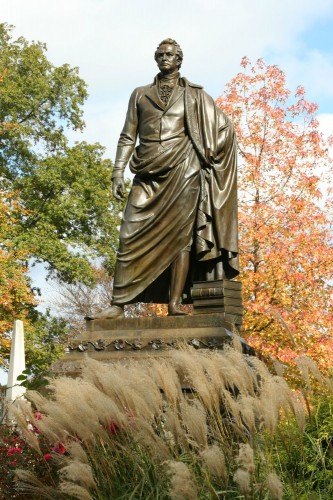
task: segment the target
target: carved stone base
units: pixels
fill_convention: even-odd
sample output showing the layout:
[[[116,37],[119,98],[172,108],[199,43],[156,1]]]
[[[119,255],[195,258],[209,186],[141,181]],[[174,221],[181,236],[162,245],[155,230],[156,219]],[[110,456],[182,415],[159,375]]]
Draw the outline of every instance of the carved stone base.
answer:
[[[242,345],[244,353],[254,355],[254,350],[249,346],[235,333],[236,329],[233,324],[226,322],[224,313],[213,313],[191,316],[125,318],[113,320],[104,319],[87,321],[87,330],[81,337],[71,342],[64,357],[53,365],[52,371],[59,373],[78,374],[84,362],[84,355],[105,362],[112,362],[154,356],[167,356],[170,349],[176,349],[182,344],[186,343],[198,349],[222,349],[227,344],[231,343],[234,336],[238,337]]]

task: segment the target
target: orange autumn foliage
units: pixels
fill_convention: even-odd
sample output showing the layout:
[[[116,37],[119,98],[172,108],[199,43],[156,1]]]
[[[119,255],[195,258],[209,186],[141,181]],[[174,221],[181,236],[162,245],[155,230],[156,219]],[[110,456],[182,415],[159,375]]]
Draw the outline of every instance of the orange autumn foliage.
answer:
[[[315,359],[323,370],[329,370],[333,365],[332,317],[333,313],[332,288],[333,279],[332,216],[332,161],[327,150],[332,144],[332,139],[325,141],[319,130],[319,124],[316,118],[317,105],[306,101],[303,87],[298,87],[294,96],[286,87],[285,74],[276,66],[271,66],[260,60],[254,65],[245,57],[241,63],[243,70],[228,84],[225,93],[217,100],[217,104],[232,120],[237,132],[239,153],[239,220],[241,265],[245,313],[243,335],[251,345],[267,357],[275,356],[285,363],[290,363],[300,353],[305,353]]]
[[[35,299],[30,288],[28,280],[26,262],[27,257],[26,252],[15,247],[16,219],[23,211],[16,199],[15,193],[9,193],[4,191],[0,191],[0,347],[1,351],[0,360],[0,365],[6,364],[6,360],[10,347],[9,331],[11,330],[15,319],[25,319],[29,308],[35,303]],[[29,324],[26,320],[24,324]]]

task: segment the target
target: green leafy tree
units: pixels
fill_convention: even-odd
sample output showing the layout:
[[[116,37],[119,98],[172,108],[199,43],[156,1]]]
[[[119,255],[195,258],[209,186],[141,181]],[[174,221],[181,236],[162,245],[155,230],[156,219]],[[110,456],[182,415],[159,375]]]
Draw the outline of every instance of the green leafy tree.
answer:
[[[105,149],[99,144],[89,144],[85,142],[70,144],[66,135],[69,129],[84,130],[83,105],[87,95],[87,86],[80,77],[78,69],[65,64],[57,67],[47,59],[45,43],[30,42],[21,37],[14,39],[11,26],[0,23],[0,171],[1,187],[0,210],[0,306],[1,310],[0,327],[0,362],[5,366],[8,360],[10,346],[9,333],[14,319],[24,319],[27,342],[27,367],[34,372],[43,370],[62,353],[62,346],[68,335],[64,321],[52,318],[49,313],[42,315],[34,311],[36,290],[32,290],[27,272],[29,262],[43,262],[50,276],[55,277],[63,283],[82,283],[89,286],[93,285],[96,279],[93,263],[97,262],[111,274],[114,266],[117,231],[122,205],[112,198],[111,187],[112,162],[104,157]]]
[[[64,354],[64,345],[69,339],[71,335],[67,321],[62,318],[52,316],[48,309],[45,313],[34,312],[34,318],[31,318],[31,327],[26,328],[26,365],[28,370],[33,374],[37,374],[48,371],[51,364]]]
[[[78,69],[65,64],[56,68],[46,57],[46,46],[39,42],[28,42],[23,37],[13,40],[10,25],[0,24],[0,173],[4,189],[17,192],[25,212],[20,221],[21,230],[15,237],[15,247],[27,250],[30,257],[45,263],[50,273],[67,282],[81,281],[87,283],[93,282],[94,277],[90,263],[92,259],[100,258],[109,271],[113,269],[120,205],[111,196],[111,161],[103,157],[105,150],[98,144],[90,145],[84,142],[70,146],[66,137],[66,129],[82,130],[84,126],[82,106],[87,96],[86,84],[79,76]]]

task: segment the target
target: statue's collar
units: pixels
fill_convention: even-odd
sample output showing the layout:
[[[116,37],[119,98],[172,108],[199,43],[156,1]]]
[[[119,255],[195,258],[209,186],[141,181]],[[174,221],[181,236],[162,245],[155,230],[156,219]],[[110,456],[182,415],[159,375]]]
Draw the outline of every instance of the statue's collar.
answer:
[[[186,78],[181,76],[179,72],[178,74],[179,78],[178,82],[180,87],[185,87],[189,86],[195,88],[202,89],[204,88],[200,85],[189,82]],[[158,83],[159,74],[157,75],[156,75],[152,84],[151,83],[151,87],[156,86]]]
[[[163,81],[167,82],[168,80],[171,81],[177,80],[178,77],[178,84],[182,87],[184,87],[184,83],[182,78],[179,72],[175,75],[171,75],[173,76],[168,77],[168,75],[164,76],[160,73],[156,75],[153,82],[151,86],[157,85],[159,81]]]

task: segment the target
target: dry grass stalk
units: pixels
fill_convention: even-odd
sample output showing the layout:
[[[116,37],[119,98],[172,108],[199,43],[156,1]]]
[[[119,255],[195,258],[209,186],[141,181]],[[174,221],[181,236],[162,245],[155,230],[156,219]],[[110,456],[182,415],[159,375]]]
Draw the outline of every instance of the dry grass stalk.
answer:
[[[169,460],[171,456],[170,450],[164,440],[155,433],[153,427],[143,419],[138,418],[133,420],[133,425],[132,438],[145,449],[149,450],[150,454],[153,458],[155,460],[160,463],[161,462]]]
[[[113,365],[111,371],[108,366],[86,357],[85,367],[83,371],[83,376],[89,380],[105,394],[113,400],[119,406],[120,410],[128,414],[137,414],[145,418],[150,421],[161,412],[163,401],[159,388],[148,374],[145,365],[134,363],[130,363],[130,367],[126,367],[119,365]]]
[[[299,430],[303,433],[305,429],[306,419],[306,415],[305,411],[304,406],[300,400],[298,395],[299,394],[296,393],[292,394],[292,410],[294,414]]]
[[[228,477],[225,460],[225,457],[220,447],[215,444],[208,447],[203,450],[200,455],[207,468],[210,473],[218,479],[222,479],[225,486],[227,483],[227,477]]]
[[[309,389],[311,388],[310,374],[323,386],[327,385],[325,377],[321,373],[317,365],[312,359],[305,355],[302,355],[297,357],[295,361],[298,368]]]
[[[279,408],[276,404],[274,400],[274,386],[270,384],[266,384],[266,389],[265,394],[266,398],[262,397],[254,401],[254,408],[258,419],[261,423],[263,428],[267,430],[271,433],[274,433],[279,422],[280,415]]]
[[[264,427],[272,433],[274,433],[279,422],[281,409],[287,414],[289,411],[293,409],[291,392],[289,387],[284,380],[279,377],[270,375],[271,376],[262,381],[260,391],[260,397],[255,398],[253,401],[253,406],[257,419],[263,421]]]
[[[239,427],[243,426],[242,425],[241,416],[239,405],[235,398],[232,396],[229,390],[225,389],[223,392],[223,397],[222,401],[224,410],[228,419],[233,421],[236,422]]]
[[[153,379],[156,384],[163,392],[167,401],[168,401],[169,406],[176,407],[182,397],[182,393],[181,386],[177,373],[174,367],[169,363],[163,360],[151,359],[149,366],[149,376]]]
[[[54,500],[56,493],[56,489],[52,487],[47,486],[36,477],[35,474],[30,471],[20,469],[16,469],[15,473],[16,489],[21,492],[24,492],[24,494],[30,494],[37,498],[41,498],[50,500]]]
[[[223,373],[223,366],[224,362],[222,362],[221,357],[216,355],[218,353],[208,351],[200,353],[200,361],[208,381],[208,382],[212,388],[212,392],[214,397],[216,408],[218,408],[219,400],[221,392],[227,387],[228,383]]]
[[[86,489],[78,485],[74,484],[70,482],[62,482],[59,487],[61,492],[71,497],[75,498],[79,500],[93,500],[93,498]]]
[[[67,446],[67,451],[72,459],[79,461],[81,463],[85,464],[89,464],[89,459],[85,451],[80,444],[80,443],[74,441]]]
[[[277,375],[278,376],[283,378],[286,367],[285,365],[278,360],[276,359],[274,359],[273,364],[275,371]]]
[[[239,332],[235,331],[235,335],[233,335],[232,340],[232,346],[233,350],[241,354],[242,354],[243,350],[242,344],[240,338],[237,333]]]
[[[272,473],[269,473],[266,480],[266,484],[272,499],[273,500],[282,500],[283,498],[283,486],[279,478],[276,474],[275,472],[270,472]]]
[[[255,379],[255,383],[256,387],[260,386],[264,381],[270,379],[271,377],[272,376],[267,367],[261,360],[255,357],[251,357],[248,361],[253,371],[253,372]]]
[[[228,347],[223,350],[223,356],[221,353],[221,361],[223,361],[223,371],[226,362],[229,362],[229,373],[227,379],[231,383],[237,387],[238,391],[243,394],[252,394],[254,395],[257,384],[257,375],[256,371],[252,367],[252,357],[250,361],[250,359],[244,356],[240,352],[234,351],[232,348]]]
[[[249,431],[254,432],[256,431],[256,417],[254,409],[254,398],[251,396],[240,396],[237,402],[241,417],[244,424]]]
[[[251,485],[251,477],[248,471],[245,470],[241,468],[237,469],[233,476],[234,480],[238,485],[241,492],[246,495],[246,494],[250,493]]]
[[[208,430],[206,420],[206,413],[205,409],[200,401],[194,400],[190,403],[184,400],[181,406],[181,412],[183,423],[187,429],[189,434],[194,441],[196,445],[199,445],[199,447],[203,448],[207,446],[207,436]]]
[[[171,358],[180,379],[184,378],[184,383],[188,385],[191,389],[197,393],[207,409],[211,412],[215,409],[215,397],[213,388],[206,376],[205,372],[202,366],[200,358],[194,349],[183,348],[183,350],[175,351],[172,354]]]
[[[55,414],[55,418],[45,415],[38,423],[38,427],[41,434],[45,436],[52,445],[59,442],[65,442],[68,438],[70,436],[68,432],[61,426],[57,420]]]
[[[254,457],[253,449],[251,447],[248,443],[243,443],[239,445],[239,451],[238,456],[236,459],[237,464],[240,466],[250,474],[253,474],[255,470]]]
[[[69,454],[59,459],[63,480],[61,486],[63,494],[78,498],[90,498],[89,488],[94,488],[94,479],[89,465],[96,471],[101,467],[96,449],[103,450],[105,465],[102,472],[110,483],[117,472],[117,463],[108,464],[108,456],[115,453],[143,453],[157,464],[167,461],[171,472],[171,497],[177,499],[198,498],[191,473],[184,463],[169,460],[184,452],[191,453],[194,449],[201,450],[201,458],[212,475],[228,482],[223,451],[232,460],[232,439],[249,440],[249,431],[255,432],[261,420],[269,431],[274,432],[279,421],[281,410],[287,413],[291,408],[300,426],[304,425],[304,414],[297,399],[291,397],[290,389],[280,377],[272,376],[262,362],[255,358],[249,358],[230,348],[222,352],[206,351],[197,351],[191,348],[171,352],[169,360],[149,360],[130,363],[126,366],[116,365],[109,366],[88,358],[81,378],[73,380],[63,376],[52,381],[53,399],[47,399],[32,391],[29,395],[45,416],[35,424],[51,443],[63,442]],[[247,444],[241,444],[237,460],[238,468],[233,478],[243,493],[248,494],[251,489],[251,477],[254,472],[253,449]],[[117,445],[109,424],[115,424],[117,430],[125,431]],[[183,377],[193,391],[189,398],[181,391]],[[24,409],[22,405],[20,423],[24,423]],[[214,446],[208,446],[208,438],[215,441]],[[30,488],[39,486],[30,481]],[[134,441],[138,446],[130,446]]]
[[[35,418],[34,413],[32,410],[31,403],[25,399],[21,398],[18,398],[9,405],[9,407],[8,412],[9,410],[8,416],[10,419],[11,415],[11,411],[15,411],[17,416],[19,416],[19,418],[23,417],[25,421],[34,421]]]
[[[28,428],[28,422],[34,423],[35,419],[33,413],[31,409],[31,405],[27,400],[18,399],[9,406],[8,413],[8,418],[13,421],[19,426],[20,432],[22,436],[28,443],[28,444],[38,452],[41,453],[38,438],[33,431]]]
[[[168,436],[167,443],[172,445],[173,441],[174,444],[184,450],[188,450],[189,448],[188,440],[187,440],[185,432],[181,425],[178,414],[176,411],[171,408],[168,408],[165,417],[164,424],[164,428],[166,436]],[[169,433],[172,435],[172,440],[171,437]]]
[[[71,388],[70,384],[64,385],[62,379],[58,379],[56,383],[61,390],[57,390],[57,400],[49,402],[43,409],[48,416],[42,418],[38,424],[41,431],[52,441],[66,441],[68,437],[78,438],[87,442],[93,442],[96,436],[105,434],[98,417],[94,411],[91,399],[89,405],[89,396],[96,396],[96,392],[92,387],[86,386],[82,393],[83,385],[80,381],[76,381]]]
[[[100,418],[96,410],[96,403],[100,395],[98,390],[91,384],[79,379],[74,383],[68,384],[68,377],[61,377],[55,381],[54,385],[56,401],[48,411],[66,430],[70,436],[79,436],[81,440],[89,441],[93,440],[93,436],[102,433]],[[84,419],[81,418],[84,414]]]
[[[69,464],[63,467],[60,471],[60,476],[62,480],[70,481],[79,485],[87,489],[87,490],[91,488],[96,489],[96,484],[92,472],[91,467],[87,464],[82,463],[76,460],[72,460]]]
[[[170,461],[167,463],[171,477],[170,479],[171,487],[169,493],[172,500],[194,500],[198,498],[197,493],[196,487],[191,473],[188,467],[184,463],[175,461]]]

